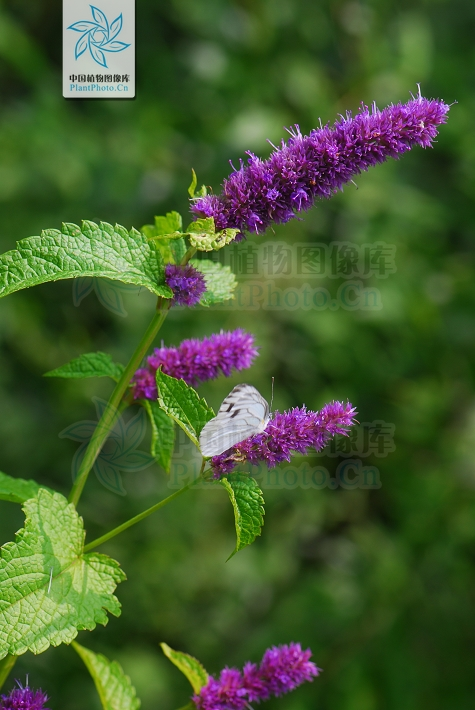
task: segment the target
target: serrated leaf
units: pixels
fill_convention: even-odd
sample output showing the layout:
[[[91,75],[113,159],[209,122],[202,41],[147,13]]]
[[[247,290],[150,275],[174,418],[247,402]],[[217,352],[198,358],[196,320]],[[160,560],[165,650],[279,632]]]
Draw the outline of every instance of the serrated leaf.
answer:
[[[61,494],[40,489],[37,496],[26,501],[23,507],[26,516],[24,528],[17,533],[15,541],[6,543],[0,550],[0,659],[9,654],[20,655],[28,651],[37,654],[62,643],[70,643],[81,629],[93,630],[99,622],[104,625],[108,622],[107,612],[120,616],[120,605],[113,593],[118,583],[124,580],[125,576],[117,562],[103,554],[95,553],[84,554],[84,535],[83,522],[76,510]]]
[[[219,482],[227,491],[233,506],[237,541],[235,549],[228,559],[232,557],[239,551],[253,542],[261,533],[261,529],[264,523],[264,500],[263,495],[255,479],[246,474],[236,473],[222,478]]]
[[[170,473],[171,460],[174,448],[175,436],[175,422],[161,408],[158,402],[150,400],[141,400],[148,414],[150,419],[152,429],[151,454],[167,473]]]
[[[209,306],[224,302],[233,298],[233,293],[237,285],[237,281],[235,275],[231,270],[229,266],[224,266],[219,263],[208,260],[201,260],[193,259],[191,261],[192,265],[204,274],[206,283],[206,291],[201,298],[200,305]]]
[[[200,662],[189,654],[179,652],[172,649],[165,643],[160,643],[162,650],[165,655],[187,678],[196,694],[208,683],[209,678],[208,674]]]
[[[35,481],[11,477],[4,473],[0,472],[0,500],[18,503],[22,503],[29,499],[34,497],[37,495],[40,488],[44,488],[52,493],[53,491],[45,486],[41,486]]]
[[[227,228],[216,232],[214,217],[198,218],[188,226],[185,232],[189,238],[191,246],[195,248],[199,251],[206,251],[219,250],[234,240],[240,229]]]
[[[41,235],[24,239],[17,243],[17,249],[7,252],[0,256],[0,297],[31,286],[62,279],[84,277],[101,277],[145,287],[156,295],[171,298],[173,294],[164,281],[163,261],[158,250],[143,234],[134,229],[129,232],[118,224],[114,227],[107,223],[96,224],[85,220],[80,227],[74,224],[63,224],[61,230],[50,229],[42,231]]]
[[[86,353],[55,369],[44,374],[45,377],[52,377],[78,379],[94,377],[109,377],[117,382],[120,378],[124,370],[124,366],[119,363],[115,363],[110,355],[102,352]]]
[[[166,414],[176,421],[194,443],[199,447],[199,435],[206,423],[215,416],[214,412],[208,405],[204,399],[199,397],[198,393],[181,379],[174,378],[165,374],[159,369],[156,374],[159,404]]]
[[[85,664],[94,682],[102,704],[103,710],[138,710],[141,704],[136,695],[136,691],[129,678],[117,661],[110,662],[103,654],[97,654],[75,642],[71,644]]]

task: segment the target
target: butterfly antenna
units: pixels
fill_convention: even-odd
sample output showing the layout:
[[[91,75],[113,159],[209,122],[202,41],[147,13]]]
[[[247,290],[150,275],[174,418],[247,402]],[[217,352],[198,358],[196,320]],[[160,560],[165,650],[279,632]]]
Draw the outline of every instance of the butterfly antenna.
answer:
[[[271,398],[270,409],[272,413],[273,400],[274,396],[274,377],[272,377],[271,394]]]

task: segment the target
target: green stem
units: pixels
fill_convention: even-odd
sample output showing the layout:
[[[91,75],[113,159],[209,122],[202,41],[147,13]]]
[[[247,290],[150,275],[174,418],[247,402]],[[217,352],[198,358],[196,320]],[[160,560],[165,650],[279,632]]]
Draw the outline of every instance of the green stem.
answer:
[[[112,394],[87,448],[68,500],[77,506],[89,474],[104,443],[117,420],[119,413],[118,408],[134,373],[139,366],[150,346],[153,342],[163,323],[170,307],[170,300],[162,306],[162,300],[159,299],[156,313],[126,367]]]
[[[3,686],[15,664],[18,657],[10,654],[3,658],[0,662],[0,691]]]
[[[182,266],[187,265],[190,260],[196,253],[197,249],[194,247],[189,247],[182,260],[181,263]]]
[[[88,552],[109,540],[129,528],[148,517],[150,515],[166,505],[182,494],[196,484],[200,477],[198,477],[168,497],[117,527],[88,544],[84,548],[84,552]]]

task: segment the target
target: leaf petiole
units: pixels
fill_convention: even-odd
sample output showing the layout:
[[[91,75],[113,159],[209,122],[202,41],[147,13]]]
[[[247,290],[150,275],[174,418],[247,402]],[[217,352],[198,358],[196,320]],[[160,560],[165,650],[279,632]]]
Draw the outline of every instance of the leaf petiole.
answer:
[[[3,686],[15,664],[18,657],[14,655],[9,654],[3,658],[0,662],[0,691]]]
[[[172,501],[194,486],[201,478],[201,472],[198,477],[171,495],[134,517],[100,537],[86,545],[84,548],[84,553],[88,552],[111,539],[136,524],[140,522]]]

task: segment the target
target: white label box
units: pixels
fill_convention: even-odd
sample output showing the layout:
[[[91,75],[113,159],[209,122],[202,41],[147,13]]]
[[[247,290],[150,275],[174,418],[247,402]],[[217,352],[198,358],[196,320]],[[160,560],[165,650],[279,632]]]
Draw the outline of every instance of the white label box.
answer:
[[[135,0],[97,0],[97,4],[92,4],[86,0],[63,0],[63,97],[68,98],[100,98],[131,99],[135,97]]]

